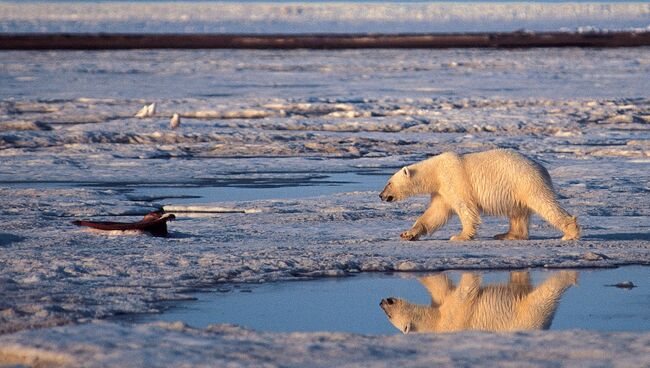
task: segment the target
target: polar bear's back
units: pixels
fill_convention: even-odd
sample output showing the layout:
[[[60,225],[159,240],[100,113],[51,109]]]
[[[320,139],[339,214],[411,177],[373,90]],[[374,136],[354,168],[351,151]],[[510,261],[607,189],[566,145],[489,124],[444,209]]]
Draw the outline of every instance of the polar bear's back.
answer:
[[[524,210],[532,197],[552,199],[555,197],[551,179],[547,170],[540,164],[522,155],[510,150],[498,149],[483,152],[467,154],[462,156],[463,164],[473,189],[474,195],[480,208],[486,213],[496,215],[509,215]]]

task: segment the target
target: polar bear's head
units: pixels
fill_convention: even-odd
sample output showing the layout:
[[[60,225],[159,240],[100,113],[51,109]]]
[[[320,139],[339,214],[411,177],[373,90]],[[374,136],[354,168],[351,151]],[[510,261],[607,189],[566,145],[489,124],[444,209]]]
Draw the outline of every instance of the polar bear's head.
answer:
[[[398,329],[405,334],[407,334],[411,331],[412,327],[411,319],[412,319],[408,310],[410,308],[404,308],[408,303],[401,299],[391,297],[386,299],[381,299],[380,306],[385,313],[391,323]]]
[[[403,167],[391,177],[383,190],[379,195],[382,201],[392,202],[402,200],[409,196],[412,188],[412,170],[407,167]]]
[[[437,320],[437,308],[410,303],[402,299],[390,297],[386,299],[381,299],[380,306],[383,310],[392,324],[403,333],[407,334],[411,332],[425,332],[432,331],[435,327]]]

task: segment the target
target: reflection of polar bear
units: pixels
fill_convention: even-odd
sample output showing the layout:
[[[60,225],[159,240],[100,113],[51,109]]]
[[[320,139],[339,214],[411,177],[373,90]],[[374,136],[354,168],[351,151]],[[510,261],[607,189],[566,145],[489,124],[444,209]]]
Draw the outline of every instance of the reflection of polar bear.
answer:
[[[450,332],[466,330],[501,331],[514,331],[538,329],[549,329],[560,298],[564,291],[577,282],[577,271],[562,271],[554,274],[535,289],[532,288],[528,272],[511,272],[509,284],[492,284],[481,287],[481,277],[471,273],[463,273],[458,287],[454,287],[446,274],[441,274],[420,278],[420,282],[430,291],[432,302],[430,306],[412,304],[400,299],[390,298],[382,300],[380,305],[393,325],[405,334],[411,332]]]
[[[408,240],[417,240],[421,235],[433,232],[446,223],[452,212],[459,216],[462,226],[462,232],[451,237],[451,240],[470,240],[475,236],[477,227],[480,222],[480,212],[492,215],[508,216],[510,220],[510,228],[507,233],[496,235],[496,239],[528,239],[528,228],[531,211],[536,213],[555,227],[564,232],[563,240],[573,240],[579,237],[580,232],[576,217],[571,216],[557,203],[550,176],[543,166],[513,151],[499,149],[459,156],[451,152],[444,153],[415,164],[403,168],[391,177],[388,183],[380,195],[381,199],[390,202],[404,199],[411,196],[421,194],[431,194],[430,205],[423,215],[419,217],[411,229],[402,233],[401,238]]]

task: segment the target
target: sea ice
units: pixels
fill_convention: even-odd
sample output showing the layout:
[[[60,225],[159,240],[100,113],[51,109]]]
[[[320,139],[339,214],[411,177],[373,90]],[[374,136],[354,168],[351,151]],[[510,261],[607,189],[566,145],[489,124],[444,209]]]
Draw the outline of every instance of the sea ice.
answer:
[[[304,365],[308,355],[313,365],[478,364],[497,366],[506,362],[545,366],[561,364],[647,366],[649,333],[552,332],[499,335],[473,333],[409,338],[364,336],[332,333],[280,334],[257,332],[224,325],[197,330],[177,324],[134,326],[101,320],[118,314],[159,312],[163,301],[187,299],[197,289],[242,283],[278,282],[365,272],[546,267],[607,267],[630,264],[650,265],[649,127],[650,101],[647,90],[650,61],[647,48],[606,50],[563,49],[498,51],[492,50],[239,51],[5,52],[0,60],[0,328],[0,363],[105,366],[157,365]],[[455,244],[446,240],[460,225],[452,220],[442,230],[417,242],[401,242],[398,235],[422,212],[426,197],[395,204],[380,203],[377,193],[394,169],[446,150],[468,152],[496,147],[513,148],[542,162],[549,169],[564,208],[578,215],[584,234],[579,242],[561,242],[559,232],[537,219],[532,222],[529,241],[497,242],[490,237],[505,230],[508,221],[486,216],[475,241]],[[83,218],[111,221],[134,221],[156,208],[179,209],[190,205],[205,209],[227,208],[240,212],[182,216],[169,225],[170,238],[104,235],[81,230],[70,222]],[[159,113],[148,119],[136,119],[132,112],[155,101]],[[278,194],[238,199],[237,192],[252,189]],[[202,196],[200,188],[228,192],[217,201]],[[170,132],[168,116],[177,111],[184,123]],[[360,182],[353,186],[336,178],[345,177]]]

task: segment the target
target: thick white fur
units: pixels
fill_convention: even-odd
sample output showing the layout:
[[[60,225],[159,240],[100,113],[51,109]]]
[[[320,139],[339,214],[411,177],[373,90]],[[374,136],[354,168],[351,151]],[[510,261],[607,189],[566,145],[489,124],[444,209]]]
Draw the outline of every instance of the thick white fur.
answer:
[[[564,233],[563,240],[571,240],[579,238],[580,232],[576,217],[570,215],[558,204],[549,173],[542,165],[513,151],[499,149],[459,156],[452,152],[447,152],[403,168],[392,176],[379,197],[386,200],[401,200],[414,195],[431,194],[431,201],[429,207],[410,229],[402,233],[401,237],[408,240],[415,240],[424,234],[431,233],[446,223],[452,213],[458,214],[462,227],[462,233],[452,236],[451,240],[469,240],[475,236],[481,213],[492,215],[507,216],[510,220],[510,228],[507,233],[497,235],[496,239],[527,239],[530,214],[534,212]]]
[[[532,287],[528,272],[511,272],[508,284],[492,284],[481,287],[481,276],[471,273],[463,273],[459,285],[455,288],[445,273],[421,278],[420,281],[430,292],[432,300],[431,306],[412,304],[401,299],[391,298],[382,300],[381,306],[394,326],[404,333],[415,332],[452,332],[466,330],[499,331],[517,331],[549,328],[561,296],[566,289],[577,282],[577,271],[562,271],[554,274],[536,288]]]

